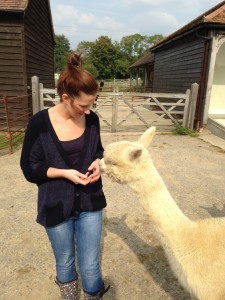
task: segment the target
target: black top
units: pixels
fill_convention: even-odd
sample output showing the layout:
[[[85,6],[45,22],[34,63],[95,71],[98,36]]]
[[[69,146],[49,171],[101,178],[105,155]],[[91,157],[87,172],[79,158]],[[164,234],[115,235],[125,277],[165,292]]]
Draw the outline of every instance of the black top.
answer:
[[[72,169],[73,165],[70,160],[56,134],[49,118],[48,110],[42,110],[36,114],[31,118],[26,131],[21,157],[20,164],[25,177],[29,182],[36,183],[38,187],[38,209],[37,222],[47,227],[56,225],[62,222],[69,217],[73,215],[74,211],[93,211],[101,209],[106,206],[106,200],[102,188],[102,184],[101,177],[97,182],[86,185],[88,186],[77,185],[67,179],[61,178],[47,178],[47,171],[49,167],[65,169]],[[103,149],[100,137],[100,129],[98,116],[93,111],[88,115],[86,115],[86,127],[82,153],[79,160],[76,164],[77,170],[85,174],[88,168],[95,159],[103,157]]]
[[[84,131],[84,133],[79,137],[75,139],[67,141],[61,141],[61,143],[63,147],[65,152],[69,158],[70,161],[73,166],[74,169],[77,169],[77,165],[80,159],[80,157],[84,147],[85,135],[86,131]]]

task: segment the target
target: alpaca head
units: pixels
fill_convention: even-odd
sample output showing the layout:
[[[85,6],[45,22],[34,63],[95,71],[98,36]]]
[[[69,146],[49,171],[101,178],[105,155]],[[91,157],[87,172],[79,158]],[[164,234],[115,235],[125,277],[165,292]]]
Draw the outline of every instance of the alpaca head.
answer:
[[[127,183],[135,181],[141,176],[137,176],[145,171],[146,167],[150,160],[150,157],[147,148],[151,142],[155,134],[155,127],[151,127],[151,128],[145,131],[138,141],[134,142],[123,141],[117,142],[112,143],[107,146],[104,153],[104,157],[101,161],[100,166],[102,171],[107,174],[110,178],[118,182],[123,183]]]

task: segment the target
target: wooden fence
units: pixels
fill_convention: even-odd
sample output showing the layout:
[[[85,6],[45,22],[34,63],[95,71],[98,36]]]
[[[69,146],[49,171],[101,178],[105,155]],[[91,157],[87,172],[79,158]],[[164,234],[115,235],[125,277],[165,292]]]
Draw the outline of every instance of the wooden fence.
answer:
[[[198,91],[198,84],[194,83],[184,94],[150,93],[143,93],[121,92],[115,87],[113,92],[99,92],[98,100],[93,105],[91,109],[97,113],[100,119],[101,130],[104,131],[114,132],[123,131],[142,131],[152,126],[156,126],[158,131],[171,131],[176,124],[180,123],[187,128],[193,129],[195,111]],[[32,80],[33,113],[54,105],[60,101],[55,89],[46,89],[39,82],[38,77],[34,76]]]
[[[29,108],[29,99],[32,95],[24,95],[19,97],[7,98],[0,99],[0,154],[6,152],[12,153],[14,148],[20,143],[23,138],[24,132],[25,132],[28,121],[31,114],[31,110]]]

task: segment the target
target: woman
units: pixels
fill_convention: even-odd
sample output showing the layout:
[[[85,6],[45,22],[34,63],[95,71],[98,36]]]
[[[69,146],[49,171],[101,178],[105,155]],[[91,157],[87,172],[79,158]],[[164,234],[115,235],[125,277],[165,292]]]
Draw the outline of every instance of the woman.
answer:
[[[99,161],[103,156],[103,149],[100,137],[100,129],[99,120],[96,114],[89,110],[96,97],[98,90],[98,84],[90,73],[81,68],[81,55],[73,54],[67,62],[67,68],[61,75],[57,84],[57,91],[60,98],[60,103],[52,108],[40,111],[31,118],[25,136],[21,157],[21,167],[25,177],[28,181],[38,185],[38,209],[37,222],[44,226],[52,246],[56,261],[56,282],[60,288],[62,298],[72,300],[78,299],[78,274],[75,267],[75,243],[78,264],[84,292],[84,299],[89,300],[95,300],[102,299],[102,295],[110,288],[105,289],[101,273],[99,261],[101,232],[102,226],[102,210],[106,205],[106,200],[102,188],[102,183],[100,175]]]

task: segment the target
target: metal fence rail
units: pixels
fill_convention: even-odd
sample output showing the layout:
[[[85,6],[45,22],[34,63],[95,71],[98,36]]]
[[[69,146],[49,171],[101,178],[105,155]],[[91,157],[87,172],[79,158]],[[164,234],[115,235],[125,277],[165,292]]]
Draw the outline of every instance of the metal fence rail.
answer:
[[[29,118],[31,114],[31,110],[29,107],[29,98],[31,97],[31,93],[27,95],[24,95],[16,97],[10,98],[5,97],[2,99],[0,99],[0,148],[1,152],[8,149],[8,153],[13,153],[14,148],[20,143],[23,137]]]

